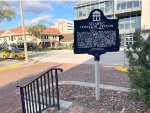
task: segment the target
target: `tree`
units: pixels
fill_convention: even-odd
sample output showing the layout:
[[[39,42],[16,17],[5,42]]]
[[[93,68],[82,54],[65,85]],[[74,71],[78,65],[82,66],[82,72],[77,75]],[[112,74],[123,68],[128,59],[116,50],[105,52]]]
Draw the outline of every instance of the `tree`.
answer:
[[[40,36],[41,44],[41,49],[42,47],[42,33],[46,28],[44,25],[40,24],[39,24],[36,26]]]
[[[40,38],[41,44],[40,42],[41,46],[42,49],[42,33],[46,28],[46,26],[41,24],[40,24],[33,26],[28,29],[28,32],[32,34],[32,35]]]
[[[15,16],[15,12],[11,9],[9,8],[7,3],[3,1],[0,1],[0,22],[1,22],[5,19],[9,21],[13,19]]]
[[[29,27],[28,31],[31,35],[32,33],[32,36],[34,36],[38,37],[38,32],[36,27],[34,26],[30,27]]]
[[[136,90],[133,90],[133,92],[138,95],[137,96],[138,98],[143,100],[145,103],[150,105],[150,43],[149,43],[141,36],[139,32],[135,32],[133,39],[134,41],[133,45],[129,47],[129,45],[126,53],[127,57],[129,61],[129,79],[130,77],[131,87]]]

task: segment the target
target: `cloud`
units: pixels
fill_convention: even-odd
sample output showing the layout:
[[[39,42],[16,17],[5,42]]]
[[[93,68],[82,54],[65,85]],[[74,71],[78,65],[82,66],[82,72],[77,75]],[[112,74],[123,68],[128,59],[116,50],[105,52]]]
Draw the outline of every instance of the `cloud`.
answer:
[[[47,26],[51,26],[55,24],[54,23],[51,18],[52,18],[52,15],[42,15],[44,16],[39,16],[30,20],[26,19],[28,20],[25,20],[25,25],[28,26],[40,24],[43,24]]]
[[[28,26],[39,24],[43,24],[50,27],[54,26],[55,24],[56,19],[58,19],[61,17],[58,18],[59,14],[57,13],[56,15],[57,10],[61,10],[63,11],[63,8],[69,9],[73,7],[75,4],[74,0],[46,0],[48,1],[42,0],[22,0],[23,2],[23,12],[25,21],[25,25]],[[8,1],[6,0],[9,6],[16,11],[17,15],[16,13],[17,20],[16,18],[17,21],[18,17],[20,18],[20,2],[19,0],[13,1],[14,0],[9,1],[9,0]],[[18,25],[22,24],[20,23],[22,22],[18,21]],[[68,12],[63,12],[65,13],[67,13]],[[56,9],[57,8],[59,9]]]
[[[33,1],[29,0],[31,1],[26,0],[28,1],[23,1],[23,6],[22,6],[24,13],[37,14],[45,13],[50,12],[51,12],[51,8],[52,10],[51,6],[51,2],[49,1]],[[10,7],[16,11],[18,14],[20,10],[20,2],[18,1],[9,1],[6,3],[8,3]]]
[[[51,6],[50,2],[45,1],[47,2],[37,1],[24,1],[24,11],[32,13],[42,13],[51,12]]]
[[[69,7],[69,9],[74,7],[75,5],[75,0],[58,0],[54,1],[52,0],[52,4],[57,5],[61,5],[63,7],[68,9]]]

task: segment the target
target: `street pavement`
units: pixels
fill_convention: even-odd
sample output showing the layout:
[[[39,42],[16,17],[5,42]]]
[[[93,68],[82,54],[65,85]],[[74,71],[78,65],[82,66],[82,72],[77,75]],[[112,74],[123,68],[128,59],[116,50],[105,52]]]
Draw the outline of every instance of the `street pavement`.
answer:
[[[29,51],[28,53],[30,61],[34,61],[49,62],[65,63],[82,64],[94,64],[94,56],[86,54],[75,54],[74,55],[73,50],[53,50],[55,51],[43,52],[33,52]],[[99,63],[104,66],[108,66],[121,65],[123,66],[128,64],[127,57],[126,59],[124,53],[119,51],[120,52],[108,52],[100,56],[100,61]],[[25,60],[6,59],[0,58],[0,67],[4,67],[12,65],[24,64],[22,63],[25,62]]]
[[[21,105],[19,89],[15,87],[18,85],[23,85],[28,83],[38,77],[38,73],[39,73],[49,68],[56,67],[62,68],[64,71],[60,74],[59,75],[59,81],[78,81],[83,82],[94,83],[94,67],[93,62],[94,64],[93,56],[87,55],[74,55],[72,51],[64,51],[60,50],[62,51],[58,51],[42,52],[44,53],[38,52],[29,52],[30,58],[30,60],[40,60],[40,62],[31,65],[25,66],[20,66],[20,68],[16,69],[0,71],[0,113],[21,113]],[[119,52],[116,53],[107,53],[106,55],[102,55],[100,63],[101,63],[100,67],[101,77],[101,84],[117,86],[124,87],[129,87],[127,74],[125,73],[120,72],[116,71],[113,67],[108,67],[117,64],[121,64],[123,63],[121,55],[123,55],[123,53]]]
[[[54,62],[65,63],[82,64],[92,64],[96,63],[94,61],[94,57],[92,55],[84,54],[75,54],[74,55],[73,50],[61,50],[59,51],[42,52],[29,52],[30,59],[35,60],[39,60],[43,62]],[[113,66],[117,64],[118,65],[125,65],[123,64],[127,65],[128,63],[127,58],[125,58],[125,56],[123,52],[107,52],[107,53],[100,56],[100,64],[106,66]]]

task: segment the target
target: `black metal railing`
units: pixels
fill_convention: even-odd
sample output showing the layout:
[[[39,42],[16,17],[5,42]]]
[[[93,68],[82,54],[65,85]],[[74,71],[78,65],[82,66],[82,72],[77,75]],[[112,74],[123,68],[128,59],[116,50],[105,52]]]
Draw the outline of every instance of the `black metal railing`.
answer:
[[[64,71],[60,68],[52,68],[44,72],[37,78],[32,81],[26,85],[24,86],[16,86],[20,88],[21,99],[22,105],[22,109],[23,113],[41,113],[42,111],[47,109],[51,107],[58,107],[56,108],[60,109],[59,101],[59,97],[58,80],[58,71]]]

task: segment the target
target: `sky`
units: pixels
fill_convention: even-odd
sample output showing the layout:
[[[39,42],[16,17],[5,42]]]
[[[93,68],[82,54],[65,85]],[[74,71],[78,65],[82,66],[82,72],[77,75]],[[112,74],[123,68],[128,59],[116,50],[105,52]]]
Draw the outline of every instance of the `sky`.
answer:
[[[77,19],[76,18],[76,13],[74,8],[75,4],[75,1],[71,0],[73,1],[65,0],[67,1],[59,0],[46,0],[48,1],[42,0],[23,0],[23,8],[24,22],[25,26],[30,26],[38,24],[43,24],[48,27],[53,27],[55,26],[55,22],[60,19],[73,20]],[[14,11],[15,9],[16,14],[14,19],[11,21],[9,21],[5,20],[0,23],[0,30],[10,29],[11,28],[15,28],[21,26],[20,8],[20,2],[19,0],[13,1],[15,0],[8,1],[5,0]]]

